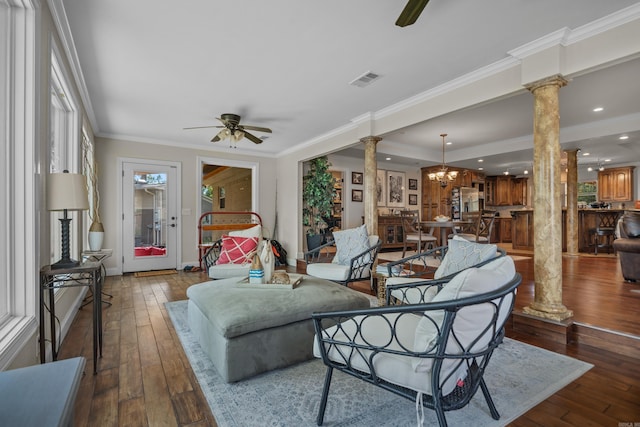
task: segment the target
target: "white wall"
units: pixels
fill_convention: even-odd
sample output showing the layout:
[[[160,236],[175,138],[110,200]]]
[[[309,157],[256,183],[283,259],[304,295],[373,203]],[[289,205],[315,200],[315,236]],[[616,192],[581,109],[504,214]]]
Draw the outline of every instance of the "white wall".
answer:
[[[351,191],[355,189],[364,191],[364,185],[352,184],[351,179],[351,172],[357,172],[364,173],[364,159],[331,154],[328,157],[332,165],[331,170],[339,170],[344,173],[343,194],[343,203],[345,210],[343,214],[343,229],[356,227],[362,224],[362,218],[364,214],[364,204],[361,202],[351,202]],[[421,172],[419,166],[414,167],[405,165],[396,164],[392,162],[378,162],[378,169],[391,171],[404,172],[406,177],[405,188],[405,208],[408,209],[420,210],[421,180]],[[408,194],[416,194],[418,197],[418,205],[408,205]],[[418,190],[408,190],[408,179],[416,179],[418,183]],[[379,213],[386,213],[389,208],[380,206]]]

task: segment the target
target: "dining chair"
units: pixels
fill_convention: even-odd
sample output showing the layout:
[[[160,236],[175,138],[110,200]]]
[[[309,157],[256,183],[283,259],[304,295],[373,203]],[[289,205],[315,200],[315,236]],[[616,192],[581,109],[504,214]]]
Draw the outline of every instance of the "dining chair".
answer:
[[[407,245],[415,243],[417,245],[416,252],[419,253],[422,251],[422,244],[425,243],[425,250],[433,246],[437,239],[433,234],[433,227],[427,232],[423,231],[419,218],[419,212],[416,210],[403,210],[401,213],[401,221],[404,235],[403,244],[403,250],[402,257],[405,256]]]

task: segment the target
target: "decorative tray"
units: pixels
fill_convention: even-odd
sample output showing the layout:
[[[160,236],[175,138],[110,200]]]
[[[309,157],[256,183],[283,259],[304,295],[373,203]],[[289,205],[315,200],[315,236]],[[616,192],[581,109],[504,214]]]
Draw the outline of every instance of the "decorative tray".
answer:
[[[285,284],[277,283],[262,283],[264,284],[249,283],[249,279],[248,276],[237,282],[235,286],[239,288],[254,289],[294,289],[300,284],[304,277],[304,275],[300,274],[288,273],[290,283]]]

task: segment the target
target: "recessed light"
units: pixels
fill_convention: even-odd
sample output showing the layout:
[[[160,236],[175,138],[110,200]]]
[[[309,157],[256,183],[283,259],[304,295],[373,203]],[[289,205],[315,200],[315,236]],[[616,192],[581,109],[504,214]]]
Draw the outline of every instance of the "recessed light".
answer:
[[[588,167],[587,170],[587,171],[592,172],[593,170],[593,168],[592,167]]]
[[[528,173],[528,170],[525,169],[524,172],[525,175],[528,175],[529,171]]]
[[[479,167],[478,170],[484,170],[484,168],[483,167]]]
[[[478,162],[482,163],[484,160],[482,159],[478,159]]]
[[[605,162],[611,162],[611,159],[604,159]]]
[[[385,160],[390,161],[391,159],[391,157],[386,157]]]
[[[447,141],[446,144],[447,145],[452,145],[452,142],[451,141]]]
[[[623,135],[618,138],[621,140],[625,140],[629,138],[629,136],[627,135]]]
[[[593,112],[600,112],[604,110],[603,107],[597,107],[593,109]]]
[[[589,152],[585,152],[584,151],[583,156],[588,156],[591,154]]]

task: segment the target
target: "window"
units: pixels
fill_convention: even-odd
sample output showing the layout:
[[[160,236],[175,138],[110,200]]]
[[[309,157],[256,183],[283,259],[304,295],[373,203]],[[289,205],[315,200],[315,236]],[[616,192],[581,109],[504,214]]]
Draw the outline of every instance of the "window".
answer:
[[[9,2],[0,0],[0,99],[0,129],[4,130],[0,143],[0,169],[2,176],[0,180],[0,231],[3,237],[0,247],[0,371],[8,365],[37,329],[36,314],[39,253],[36,249],[39,237],[36,216],[39,205],[36,196],[36,189],[39,184],[36,146],[37,112],[36,95],[38,86],[36,72],[38,6],[40,2],[33,0],[24,0],[20,2]]]
[[[591,181],[587,182],[581,182],[577,184],[577,202],[580,204],[589,204],[597,201],[597,181]]]
[[[52,49],[51,54],[50,109],[49,169],[49,173],[60,173],[66,170],[73,173],[81,173],[79,157],[80,148],[79,133],[79,117],[77,105],[69,88],[68,80],[62,64],[60,51],[55,41],[51,40]],[[50,212],[50,247],[51,251],[50,262],[55,262],[61,258],[60,238],[61,234],[61,224],[59,219],[63,217],[63,211]],[[81,228],[82,222],[80,221],[81,213],[69,210],[68,214],[72,218],[71,225],[70,253],[74,259],[78,259],[80,242],[78,236],[84,235]]]

